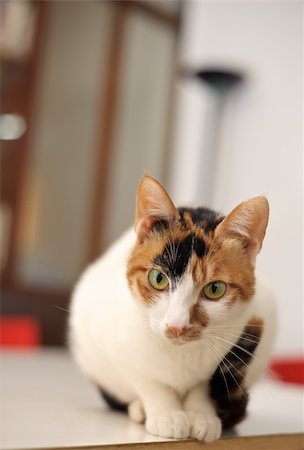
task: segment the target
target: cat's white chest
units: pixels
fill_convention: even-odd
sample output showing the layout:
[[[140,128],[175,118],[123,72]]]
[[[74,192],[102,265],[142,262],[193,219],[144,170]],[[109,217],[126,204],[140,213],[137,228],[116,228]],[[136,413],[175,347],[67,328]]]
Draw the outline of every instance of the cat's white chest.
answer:
[[[216,361],[212,357],[207,347],[201,342],[178,346],[157,337],[152,337],[150,332],[136,333],[129,333],[128,343],[122,351],[124,355],[124,366],[130,373],[135,372],[141,373],[142,375],[159,381],[174,388],[178,392],[182,395],[193,386],[204,380],[208,380],[215,369],[216,365]]]
[[[208,361],[209,359],[207,355],[204,355],[204,348],[189,349],[185,348],[183,352],[179,352],[178,349],[173,349],[178,351],[171,353],[169,362],[163,357],[166,355],[161,355],[161,357],[157,359],[154,374],[156,379],[159,379],[166,384],[171,386],[182,395],[192,387],[204,380],[209,380],[212,370]]]

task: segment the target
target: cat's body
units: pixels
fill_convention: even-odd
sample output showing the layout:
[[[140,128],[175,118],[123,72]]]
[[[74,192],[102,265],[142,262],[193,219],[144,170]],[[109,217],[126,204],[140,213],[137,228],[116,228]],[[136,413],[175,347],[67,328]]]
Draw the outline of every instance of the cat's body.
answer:
[[[221,249],[214,247],[215,231],[224,218],[213,214],[202,224],[195,220],[195,210],[179,209],[179,217],[175,224],[166,225],[161,216],[161,226],[155,227],[156,221],[145,229],[130,230],[118,241],[96,262],[85,271],[75,289],[71,306],[70,327],[70,340],[73,353],[81,368],[95,384],[121,403],[129,404],[129,415],[138,422],[146,421],[146,427],[151,433],[167,437],[193,437],[207,441],[211,441],[219,437],[221,430],[221,419],[224,425],[234,425],[244,416],[247,402],[247,390],[265,369],[273,341],[274,329],[274,308],[271,294],[258,278],[255,283],[249,262],[241,261],[244,266],[234,281],[225,267],[224,253],[221,260],[215,260]],[[211,280],[225,279],[227,286],[222,302],[227,303],[224,310],[219,300],[202,299],[201,288]],[[165,270],[170,283],[167,288],[155,291],[145,279],[155,267],[162,268],[164,272],[156,272],[158,281],[164,282]],[[237,252],[229,239],[228,252]],[[237,271],[237,260],[228,263]],[[221,247],[227,246],[227,241],[221,241]],[[219,285],[214,282],[212,288],[217,290]],[[247,286],[241,286],[243,277]]]

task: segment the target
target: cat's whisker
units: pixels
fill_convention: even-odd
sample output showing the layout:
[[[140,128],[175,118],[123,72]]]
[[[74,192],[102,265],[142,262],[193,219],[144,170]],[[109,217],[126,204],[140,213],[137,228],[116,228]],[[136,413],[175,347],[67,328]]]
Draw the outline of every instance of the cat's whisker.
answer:
[[[227,361],[228,364],[243,377],[244,377],[244,374],[239,371],[231,362],[226,356],[226,354],[223,358],[223,360]],[[236,356],[237,356],[237,355],[233,353],[235,352],[230,352],[233,354]],[[247,364],[245,362],[241,360],[245,365]],[[213,335],[214,338],[218,337],[215,335]]]
[[[241,346],[235,343],[233,343],[225,339],[215,335],[213,336],[231,345],[232,346],[237,348],[247,354],[255,360],[263,367],[268,370],[268,366],[263,363],[258,357],[248,350]],[[238,359],[246,365],[248,366],[238,355],[233,353]],[[230,349],[231,353],[233,352]]]
[[[224,360],[228,362],[226,363],[229,364],[232,368],[234,370],[243,378],[245,378],[245,377],[244,373],[243,373],[232,364],[226,356],[224,356],[223,360],[224,362]]]
[[[231,371],[229,367],[226,363],[225,360],[232,366],[232,368],[242,375],[243,379],[244,377],[244,375],[235,368],[228,359],[224,356],[224,358],[220,361],[219,365],[222,375],[224,375],[221,366],[221,364],[223,364],[228,372],[229,372],[232,378],[236,384],[241,393],[244,397],[245,398],[247,397],[245,393],[238,382],[235,377]],[[219,355],[218,351],[213,347],[212,347],[214,352],[215,352]],[[226,379],[225,381],[225,385],[227,383]],[[229,393],[229,397],[230,399],[230,395]],[[210,344],[211,346],[211,343]]]
[[[234,327],[244,327],[246,324],[247,323],[243,324],[238,322],[232,322],[228,324],[213,325],[214,328],[218,327],[219,328],[224,328],[229,327],[227,328]],[[261,324],[250,323],[250,327],[263,327],[263,325]]]
[[[243,389],[242,390],[241,386],[233,375],[229,368],[228,363],[232,368],[232,369],[236,371],[244,380],[245,376],[242,372],[241,372],[225,357],[224,357],[220,364],[222,364],[223,363],[229,372],[235,382],[236,383],[244,398],[247,398],[247,396]],[[227,364],[224,362],[227,361]]]
[[[234,343],[230,343],[230,342],[224,339],[217,336],[213,336],[216,338],[220,340],[228,343],[231,344],[232,348],[234,347],[238,348],[242,350],[246,353],[252,357],[253,357],[253,354],[242,347]],[[246,366],[249,367],[247,363],[238,355],[230,349],[229,352],[230,353],[232,354],[238,359]]]
[[[260,343],[259,342],[259,338],[258,340],[257,336],[252,335],[248,335],[253,337],[256,339],[252,339],[249,337],[245,337],[243,336],[248,334],[247,333],[235,334],[233,334],[229,332],[225,332],[225,336],[230,336],[231,338],[235,338],[237,339],[242,338],[240,339],[256,344]],[[215,336],[217,335],[211,334],[209,335],[211,336]]]
[[[242,332],[242,335],[244,335],[248,337],[257,338],[257,336],[253,334],[245,332]]]
[[[268,371],[269,375],[271,375],[274,379],[279,380],[280,380],[280,378],[277,373],[273,371],[270,367],[264,364],[257,356],[250,352],[246,352],[249,353],[251,357],[257,361],[262,367]],[[230,350],[233,355],[237,358],[243,363],[249,367],[248,364],[247,364],[235,353]],[[228,359],[229,362],[235,370],[241,374],[236,367],[232,365]],[[219,336],[214,335],[210,335],[213,337],[221,339],[219,337]],[[243,349],[241,348],[243,347],[239,346],[240,349]],[[227,360],[226,355],[224,358]],[[257,342],[253,341],[251,342],[255,343]]]
[[[227,392],[228,397],[231,402],[231,397],[226,377],[223,371],[221,365],[221,361],[218,366],[220,370],[223,377]],[[210,353],[214,358],[217,364],[218,364],[217,357],[216,359],[216,354],[214,350],[216,350],[206,341],[204,341],[204,343],[209,349],[211,353]]]
[[[240,328],[234,328],[231,326],[228,325],[224,326],[218,326],[212,327],[212,330],[210,331],[222,331],[226,334],[228,334],[228,333],[233,337],[238,337],[245,336],[249,338],[253,338],[255,341],[257,338],[258,337],[254,334],[246,332]],[[261,324],[261,328],[264,328],[263,324],[262,326]],[[234,332],[235,334],[232,333]]]
[[[230,329],[241,330],[245,327],[244,326],[246,327],[246,323],[245,325],[235,324],[231,323],[233,324],[223,325],[214,325],[213,324],[212,329]],[[250,322],[250,328],[264,328],[265,326],[261,324],[251,324]]]
[[[150,331],[151,330],[151,326],[149,321],[147,320],[143,321],[142,321],[140,325],[141,325],[142,329],[143,329]]]
[[[141,326],[142,329],[147,330],[151,329],[151,326],[150,328],[149,324],[142,323]]]
[[[255,354],[251,353],[250,356],[254,359],[267,371],[270,376],[277,380],[280,380],[280,378],[276,372],[272,370],[270,366],[263,363]],[[215,335],[209,335],[216,338],[220,338],[219,336]],[[252,340],[251,342],[253,343],[257,343],[256,341]],[[251,341],[248,339],[246,339],[242,337],[242,339],[244,339],[248,341]],[[235,344],[232,345],[235,346]]]
[[[224,365],[234,381],[235,382],[243,397],[246,398],[247,396],[244,391],[241,387],[241,385],[240,385],[231,371],[229,367],[229,364],[232,368],[232,369],[239,373],[242,377],[242,378],[246,377],[227,359],[225,355],[224,357],[220,363],[219,365],[221,372],[222,373],[223,373],[221,369],[221,364],[225,364]],[[227,361],[227,365],[226,363],[225,361]]]
[[[62,307],[61,307],[57,305],[53,305],[54,307],[63,311],[70,313],[71,311]]]

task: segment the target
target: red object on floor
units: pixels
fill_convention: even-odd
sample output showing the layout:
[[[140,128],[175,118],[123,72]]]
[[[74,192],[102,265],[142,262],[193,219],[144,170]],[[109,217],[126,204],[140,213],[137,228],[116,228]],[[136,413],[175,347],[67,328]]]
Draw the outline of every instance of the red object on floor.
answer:
[[[5,347],[31,348],[41,346],[41,328],[38,321],[34,318],[29,316],[5,316],[0,319],[0,346]]]
[[[290,383],[300,384],[304,384],[304,358],[299,357],[299,358],[279,358],[272,361],[271,366],[271,370],[275,372],[278,376],[280,380]]]

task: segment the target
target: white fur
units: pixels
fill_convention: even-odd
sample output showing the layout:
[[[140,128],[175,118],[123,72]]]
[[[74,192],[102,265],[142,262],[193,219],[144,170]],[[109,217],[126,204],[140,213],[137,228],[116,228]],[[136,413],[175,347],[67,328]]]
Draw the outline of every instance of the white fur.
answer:
[[[221,359],[237,340],[244,326],[253,314],[263,318],[265,326],[263,335],[255,357],[251,362],[246,382],[247,388],[257,379],[264,370],[268,359],[274,336],[274,302],[271,294],[258,278],[254,299],[248,303],[236,302],[236,306],[229,309],[223,302],[206,302],[207,312],[210,318],[210,323],[201,340],[177,346],[164,336],[165,327],[172,326],[181,328],[189,326],[189,310],[194,301],[194,287],[190,275],[186,274],[175,292],[152,306],[144,306],[139,300],[132,297],[126,280],[126,267],[127,259],[135,242],[135,235],[133,231],[129,231],[111,247],[105,255],[89,267],[82,276],[74,291],[71,305],[70,326],[70,343],[75,358],[83,371],[96,383],[121,400],[130,403],[129,412],[133,419],[140,422],[146,417],[146,428],[151,433],[165,437],[184,438],[191,436],[209,443],[221,435],[221,424],[208,397],[208,381]]]
[[[188,328],[190,324],[190,309],[196,302],[195,297],[193,294],[194,287],[192,278],[190,274],[186,273],[179,282],[178,289],[176,289],[172,292],[160,293],[159,298],[150,308],[149,312],[151,328],[160,333],[164,333],[168,327],[183,328]]]

